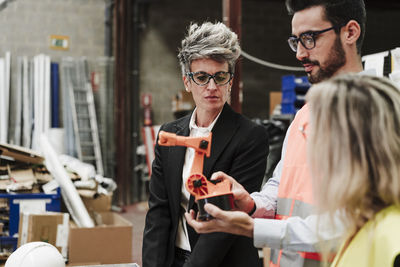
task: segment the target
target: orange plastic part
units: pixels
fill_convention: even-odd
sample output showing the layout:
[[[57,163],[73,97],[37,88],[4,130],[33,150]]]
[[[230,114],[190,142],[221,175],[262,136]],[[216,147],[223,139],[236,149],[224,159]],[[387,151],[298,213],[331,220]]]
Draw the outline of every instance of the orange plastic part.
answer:
[[[204,155],[209,157],[211,152],[211,145],[212,133],[205,137],[193,137],[179,136],[173,133],[162,131],[160,131],[158,144],[162,146],[182,146],[194,148],[195,154],[193,163],[189,177],[185,185],[186,188],[190,194],[194,196],[196,201],[202,199],[224,195],[231,194],[231,185],[229,180],[219,181],[215,183],[209,181],[203,174]]]

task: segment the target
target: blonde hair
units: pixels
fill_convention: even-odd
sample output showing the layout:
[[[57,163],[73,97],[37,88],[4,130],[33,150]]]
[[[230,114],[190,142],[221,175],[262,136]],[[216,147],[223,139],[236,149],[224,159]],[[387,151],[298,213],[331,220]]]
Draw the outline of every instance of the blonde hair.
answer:
[[[346,218],[349,223],[349,234],[353,234],[364,225],[366,221],[373,219],[377,212],[390,205],[400,205],[400,91],[390,80],[383,78],[348,74],[334,78],[316,85],[311,88],[307,96],[310,107],[310,121],[311,133],[308,140],[311,171],[316,185],[315,196],[321,211],[328,211],[331,215],[338,210],[343,210]]]

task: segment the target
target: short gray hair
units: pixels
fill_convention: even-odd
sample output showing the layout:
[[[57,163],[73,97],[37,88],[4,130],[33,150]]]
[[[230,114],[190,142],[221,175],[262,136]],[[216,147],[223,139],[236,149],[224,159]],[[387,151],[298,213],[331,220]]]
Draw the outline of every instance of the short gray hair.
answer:
[[[190,65],[194,60],[208,58],[221,62],[227,62],[229,67],[229,71],[233,73],[236,61],[240,55],[241,51],[237,35],[225,25],[220,22],[213,23],[209,22],[206,22],[200,25],[192,23],[189,27],[186,37],[182,40],[181,45],[182,45],[179,51],[178,57],[182,72],[182,75],[186,75],[190,70]]]

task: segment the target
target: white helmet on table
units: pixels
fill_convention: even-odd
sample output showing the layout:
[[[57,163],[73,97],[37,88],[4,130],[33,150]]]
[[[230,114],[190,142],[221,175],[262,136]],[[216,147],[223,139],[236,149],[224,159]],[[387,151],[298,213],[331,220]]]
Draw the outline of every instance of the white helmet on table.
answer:
[[[56,247],[48,243],[42,242],[29,242],[31,243],[24,244],[11,254],[5,264],[5,267],[65,267],[65,263],[64,259]]]

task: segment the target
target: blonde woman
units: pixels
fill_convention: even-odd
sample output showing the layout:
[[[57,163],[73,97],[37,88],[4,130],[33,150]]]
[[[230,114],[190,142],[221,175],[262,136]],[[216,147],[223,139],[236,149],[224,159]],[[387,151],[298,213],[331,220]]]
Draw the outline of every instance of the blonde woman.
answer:
[[[344,216],[343,220],[348,222],[348,234],[331,266],[339,267],[344,266],[371,267],[400,266],[400,90],[386,78],[352,75],[345,75],[313,86],[307,96],[311,114],[311,119],[306,131],[309,147],[309,156],[316,190],[315,195],[321,211],[328,211],[333,217],[336,210],[343,210]]]

